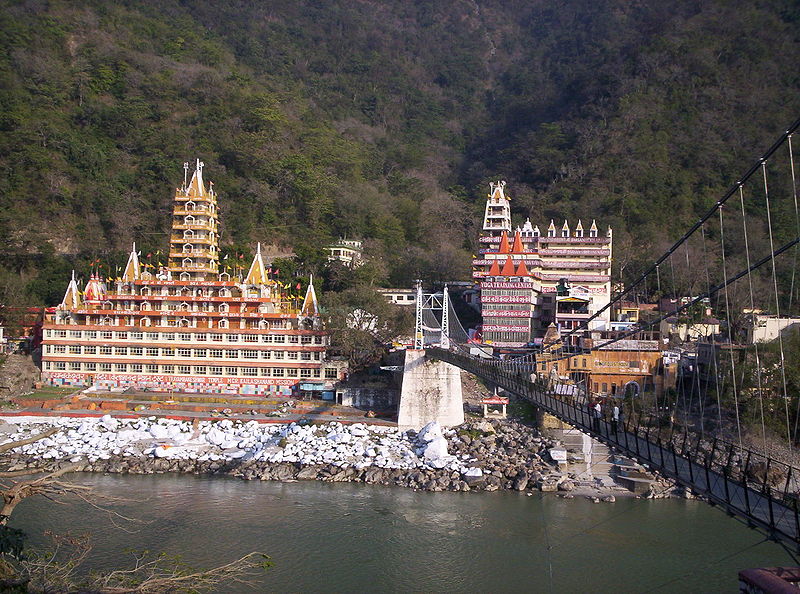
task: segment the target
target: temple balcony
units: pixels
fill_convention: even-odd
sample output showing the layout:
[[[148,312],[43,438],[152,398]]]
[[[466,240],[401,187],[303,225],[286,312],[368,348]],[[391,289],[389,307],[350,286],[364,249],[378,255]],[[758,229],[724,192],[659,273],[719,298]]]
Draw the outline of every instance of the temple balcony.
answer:
[[[183,194],[179,194],[174,197],[175,202],[191,202],[200,203],[200,202],[217,204],[216,195],[214,195],[207,193],[201,196],[188,196]]]
[[[169,256],[171,258],[179,259],[185,257],[200,257],[208,259],[216,259],[217,255],[218,255],[216,251],[213,252],[209,250],[196,250],[198,249],[186,251],[182,249],[175,251],[170,251]]]
[[[180,208],[177,207],[173,209],[173,215],[176,216],[194,215],[198,214],[207,215],[213,215],[215,211],[211,208],[207,206],[202,204],[198,204],[194,208],[190,209]]]
[[[172,226],[173,230],[185,230],[189,229],[194,230],[199,230],[216,231],[216,225],[214,221],[209,221],[205,223],[201,223],[197,222],[188,224],[183,222],[174,222]]]
[[[189,265],[186,265],[174,263],[169,263],[171,264],[167,267],[169,271],[174,272],[195,271],[212,272],[216,272],[217,270],[216,266],[212,267],[209,263],[197,263]]]
[[[207,235],[194,235],[186,236],[182,234],[178,235],[173,234],[170,238],[170,244],[180,244],[179,247],[183,244],[188,242],[193,243],[216,244],[216,238],[212,238]]]

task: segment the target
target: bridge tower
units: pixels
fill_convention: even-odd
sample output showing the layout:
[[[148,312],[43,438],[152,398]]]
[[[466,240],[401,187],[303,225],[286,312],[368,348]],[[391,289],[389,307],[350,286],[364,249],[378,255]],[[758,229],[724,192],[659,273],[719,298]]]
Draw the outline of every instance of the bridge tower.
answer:
[[[449,297],[446,285],[442,293],[424,294],[421,285],[418,281],[417,289],[416,320],[413,349],[406,349],[398,417],[399,429],[419,429],[432,421],[437,421],[443,426],[454,426],[464,423],[463,401],[460,368],[441,361],[426,359],[424,347],[433,345],[448,349],[450,344],[449,318]],[[430,335],[425,336],[426,329]]]

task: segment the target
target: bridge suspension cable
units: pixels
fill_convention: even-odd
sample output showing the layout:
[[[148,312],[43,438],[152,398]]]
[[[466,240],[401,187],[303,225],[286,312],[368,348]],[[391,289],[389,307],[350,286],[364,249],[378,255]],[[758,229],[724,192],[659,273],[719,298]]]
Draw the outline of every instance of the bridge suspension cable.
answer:
[[[655,272],[660,285],[659,267],[707,221],[737,192],[739,187],[745,184],[777,150],[783,146],[791,137],[794,132],[800,128],[800,117],[785,131],[747,172],[687,231],[642,274],[614,297],[610,302],[596,312],[567,334],[567,338],[579,331],[589,328],[590,323],[621,300],[641,284],[651,274]],[[797,232],[800,236],[800,224]]]

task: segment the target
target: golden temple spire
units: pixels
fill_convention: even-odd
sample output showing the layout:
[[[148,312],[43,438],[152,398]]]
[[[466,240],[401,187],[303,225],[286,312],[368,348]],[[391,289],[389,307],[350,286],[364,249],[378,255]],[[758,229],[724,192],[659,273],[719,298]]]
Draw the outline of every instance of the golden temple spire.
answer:
[[[245,284],[255,285],[266,284],[268,280],[268,277],[261,253],[260,242],[257,245],[257,250],[252,263],[245,280]]]
[[[310,277],[309,283],[301,311],[301,316],[314,317],[319,315],[319,312],[317,299],[313,284],[313,273]]]
[[[205,195],[205,188],[202,175],[202,170],[205,164],[197,158],[196,163],[196,169],[186,189],[186,195],[193,197],[201,197]],[[186,163],[184,166],[186,172]]]
[[[140,279],[140,267],[135,242],[133,245],[129,258],[122,276],[122,280],[126,282],[131,282]]]
[[[68,286],[61,304],[60,303],[60,308],[70,310],[79,308],[82,303],[81,295],[76,282],[74,270],[73,269],[71,281]]]

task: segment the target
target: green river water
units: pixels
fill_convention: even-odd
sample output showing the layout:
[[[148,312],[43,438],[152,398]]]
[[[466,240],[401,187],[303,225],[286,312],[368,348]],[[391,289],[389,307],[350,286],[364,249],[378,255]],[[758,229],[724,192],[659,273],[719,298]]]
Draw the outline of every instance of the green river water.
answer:
[[[594,504],[583,498],[564,500],[551,495],[508,493],[426,493],[400,488],[358,484],[248,482],[237,479],[175,475],[82,475],[73,481],[92,486],[96,492],[128,499],[112,507],[145,523],[122,523],[122,531],[103,513],[80,501],[62,507],[37,498],[22,502],[10,523],[29,532],[31,544],[41,543],[43,530],[91,534],[94,545],[89,564],[97,568],[123,565],[130,557],[128,550],[153,550],[181,554],[188,563],[206,566],[220,564],[256,549],[270,555],[276,565],[259,580],[258,592],[736,592],[739,568],[793,564],[785,550],[708,505],[697,501],[619,499],[613,504]],[[219,592],[243,591],[224,586]]]

